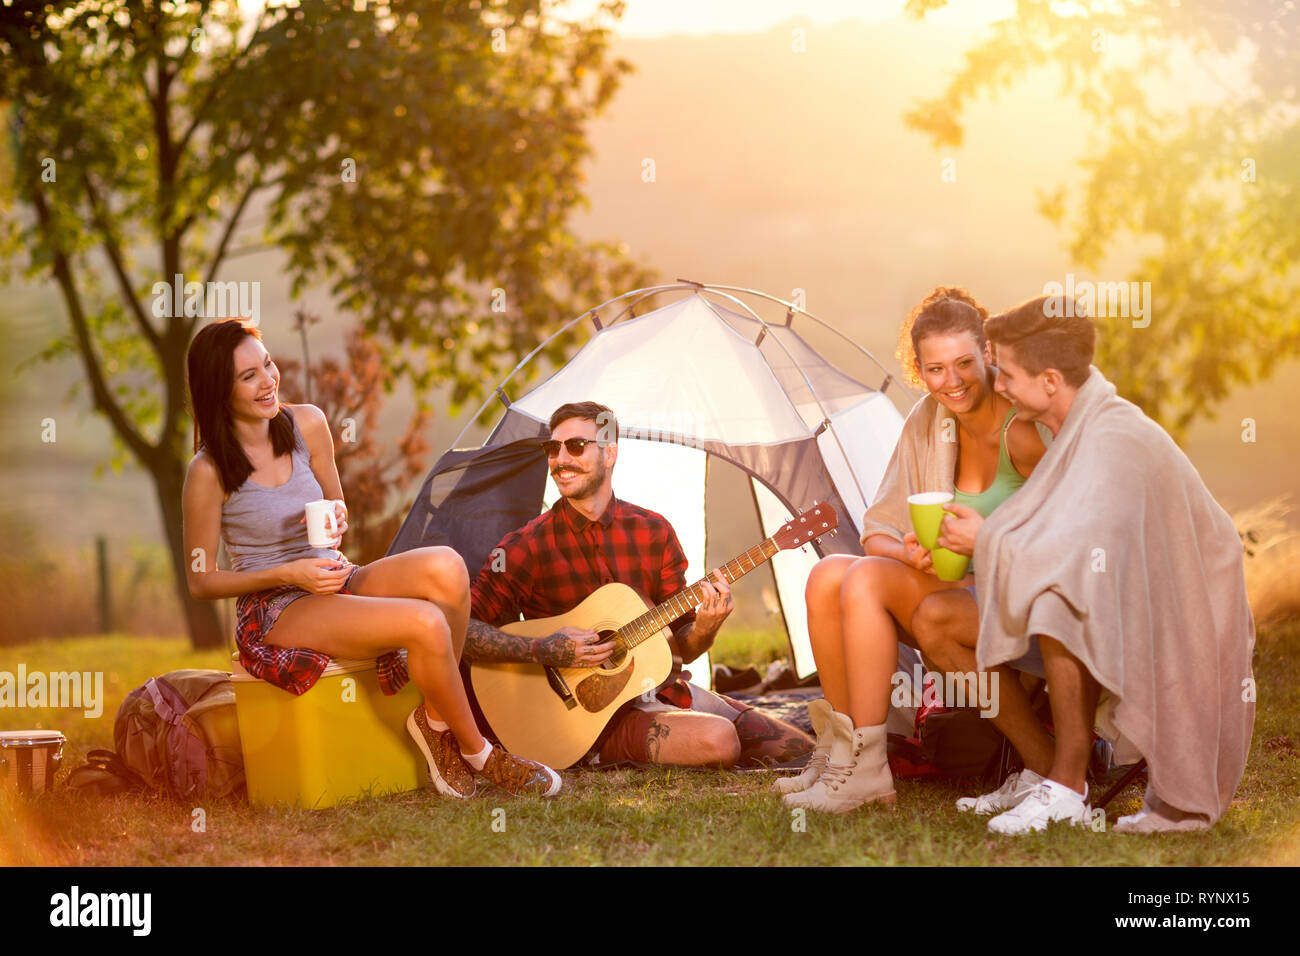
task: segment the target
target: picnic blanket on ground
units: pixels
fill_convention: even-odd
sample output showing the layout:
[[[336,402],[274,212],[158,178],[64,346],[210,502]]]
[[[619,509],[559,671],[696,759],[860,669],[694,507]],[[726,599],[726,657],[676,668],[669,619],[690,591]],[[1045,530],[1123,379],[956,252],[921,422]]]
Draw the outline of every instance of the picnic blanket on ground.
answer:
[[[1043,634],[1060,641],[1118,701],[1112,714],[1117,727],[1149,761],[1148,796],[1215,823],[1225,812],[1243,772],[1253,728],[1254,712],[1252,667],[1254,624],[1246,597],[1242,544],[1230,518],[1211,496],[1188,459],[1163,430],[1129,402],[1094,368],[1076,397],[1053,444],[1026,483],[981,525],[975,549],[980,626],[977,660],[981,670],[1013,660],[1028,651],[1030,635]]]

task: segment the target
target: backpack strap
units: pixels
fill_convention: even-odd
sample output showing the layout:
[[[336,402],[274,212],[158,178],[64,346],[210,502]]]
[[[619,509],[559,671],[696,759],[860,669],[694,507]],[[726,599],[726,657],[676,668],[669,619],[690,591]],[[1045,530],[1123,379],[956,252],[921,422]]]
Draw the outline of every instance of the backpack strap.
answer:
[[[206,752],[202,742],[189,730],[182,718],[191,706],[183,695],[165,678],[157,677],[147,681],[144,687],[154,706],[155,713],[167,728],[161,738],[164,750],[167,782],[174,795],[180,798],[187,798],[195,792],[202,792],[206,786]]]

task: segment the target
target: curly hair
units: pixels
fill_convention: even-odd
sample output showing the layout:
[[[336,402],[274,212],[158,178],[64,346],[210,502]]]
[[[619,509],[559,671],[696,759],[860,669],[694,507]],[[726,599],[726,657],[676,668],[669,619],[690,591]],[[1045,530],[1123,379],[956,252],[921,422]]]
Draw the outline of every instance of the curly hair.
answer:
[[[925,385],[920,373],[918,354],[920,341],[931,335],[970,332],[982,352],[987,340],[984,325],[990,315],[964,287],[937,287],[910,312],[900,329],[896,354],[907,383],[915,388]]]

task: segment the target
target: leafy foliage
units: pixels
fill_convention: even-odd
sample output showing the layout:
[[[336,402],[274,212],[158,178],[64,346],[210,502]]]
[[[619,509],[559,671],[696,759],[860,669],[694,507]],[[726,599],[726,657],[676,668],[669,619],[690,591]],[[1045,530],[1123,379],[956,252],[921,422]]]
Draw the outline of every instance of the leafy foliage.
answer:
[[[311,402],[323,410],[330,425],[338,471],[348,509],[350,527],[343,548],[354,563],[364,565],[384,556],[403,518],[406,499],[399,494],[395,503],[392,493],[405,491],[425,470],[430,446],[423,438],[432,415],[421,409],[410,419],[392,451],[386,451],[377,439],[384,373],[378,348],[356,327],[347,334],[346,365],[326,356],[311,364]],[[307,400],[304,364],[292,359],[277,359],[281,374],[280,393],[285,401],[296,403]]]
[[[1142,250],[1132,280],[1151,282],[1153,305],[1149,328],[1133,328],[1128,318],[1101,319],[1097,361],[1123,393],[1180,438],[1192,421],[1212,414],[1232,388],[1268,376],[1278,361],[1300,353],[1300,322],[1290,304],[1300,290],[1297,262],[1300,212],[1300,64],[1300,9],[1287,0],[1019,0],[1015,17],[994,24],[988,37],[970,52],[942,96],[917,105],[905,119],[939,145],[961,145],[961,112],[980,94],[1008,87],[1036,68],[1055,67],[1065,90],[1104,135],[1105,147],[1079,159],[1089,178],[1081,196],[1068,196],[1060,189],[1042,198],[1040,210],[1071,233],[1070,253],[1079,264],[1096,269],[1116,247]],[[943,0],[913,0],[918,15],[944,5]]]
[[[408,374],[419,389],[450,381],[455,405],[476,395],[543,332],[613,294],[650,279],[616,244],[580,242],[567,228],[568,215],[584,202],[582,164],[590,152],[584,125],[608,104],[630,64],[609,57],[610,24],[623,4],[609,0],[586,23],[560,20],[554,0],[393,0],[269,5],[247,14],[236,0],[86,0],[62,5],[18,1],[0,5],[0,98],[8,141],[0,187],[0,245],[0,281],[12,266],[54,282],[64,303],[72,335],[57,335],[39,357],[54,358],[76,350],[94,408],[111,422],[117,440],[154,477],[174,558],[177,590],[194,628],[215,642],[214,617],[193,602],[184,584],[179,495],[188,448],[184,353],[200,322],[225,315],[170,315],[155,283],[260,279],[235,267],[239,255],[268,247],[283,251],[294,291],[322,281],[380,344],[389,389],[394,375]],[[572,341],[558,338],[548,357],[560,361]]]

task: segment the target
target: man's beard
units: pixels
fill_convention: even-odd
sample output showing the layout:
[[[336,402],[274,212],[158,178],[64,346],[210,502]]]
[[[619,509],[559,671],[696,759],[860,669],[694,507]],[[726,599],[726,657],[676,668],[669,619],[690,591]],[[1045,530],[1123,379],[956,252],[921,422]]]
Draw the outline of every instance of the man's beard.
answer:
[[[608,469],[605,464],[603,458],[598,458],[596,463],[589,472],[585,473],[585,479],[571,491],[563,496],[567,498],[582,499],[590,497],[600,488],[608,473]]]

